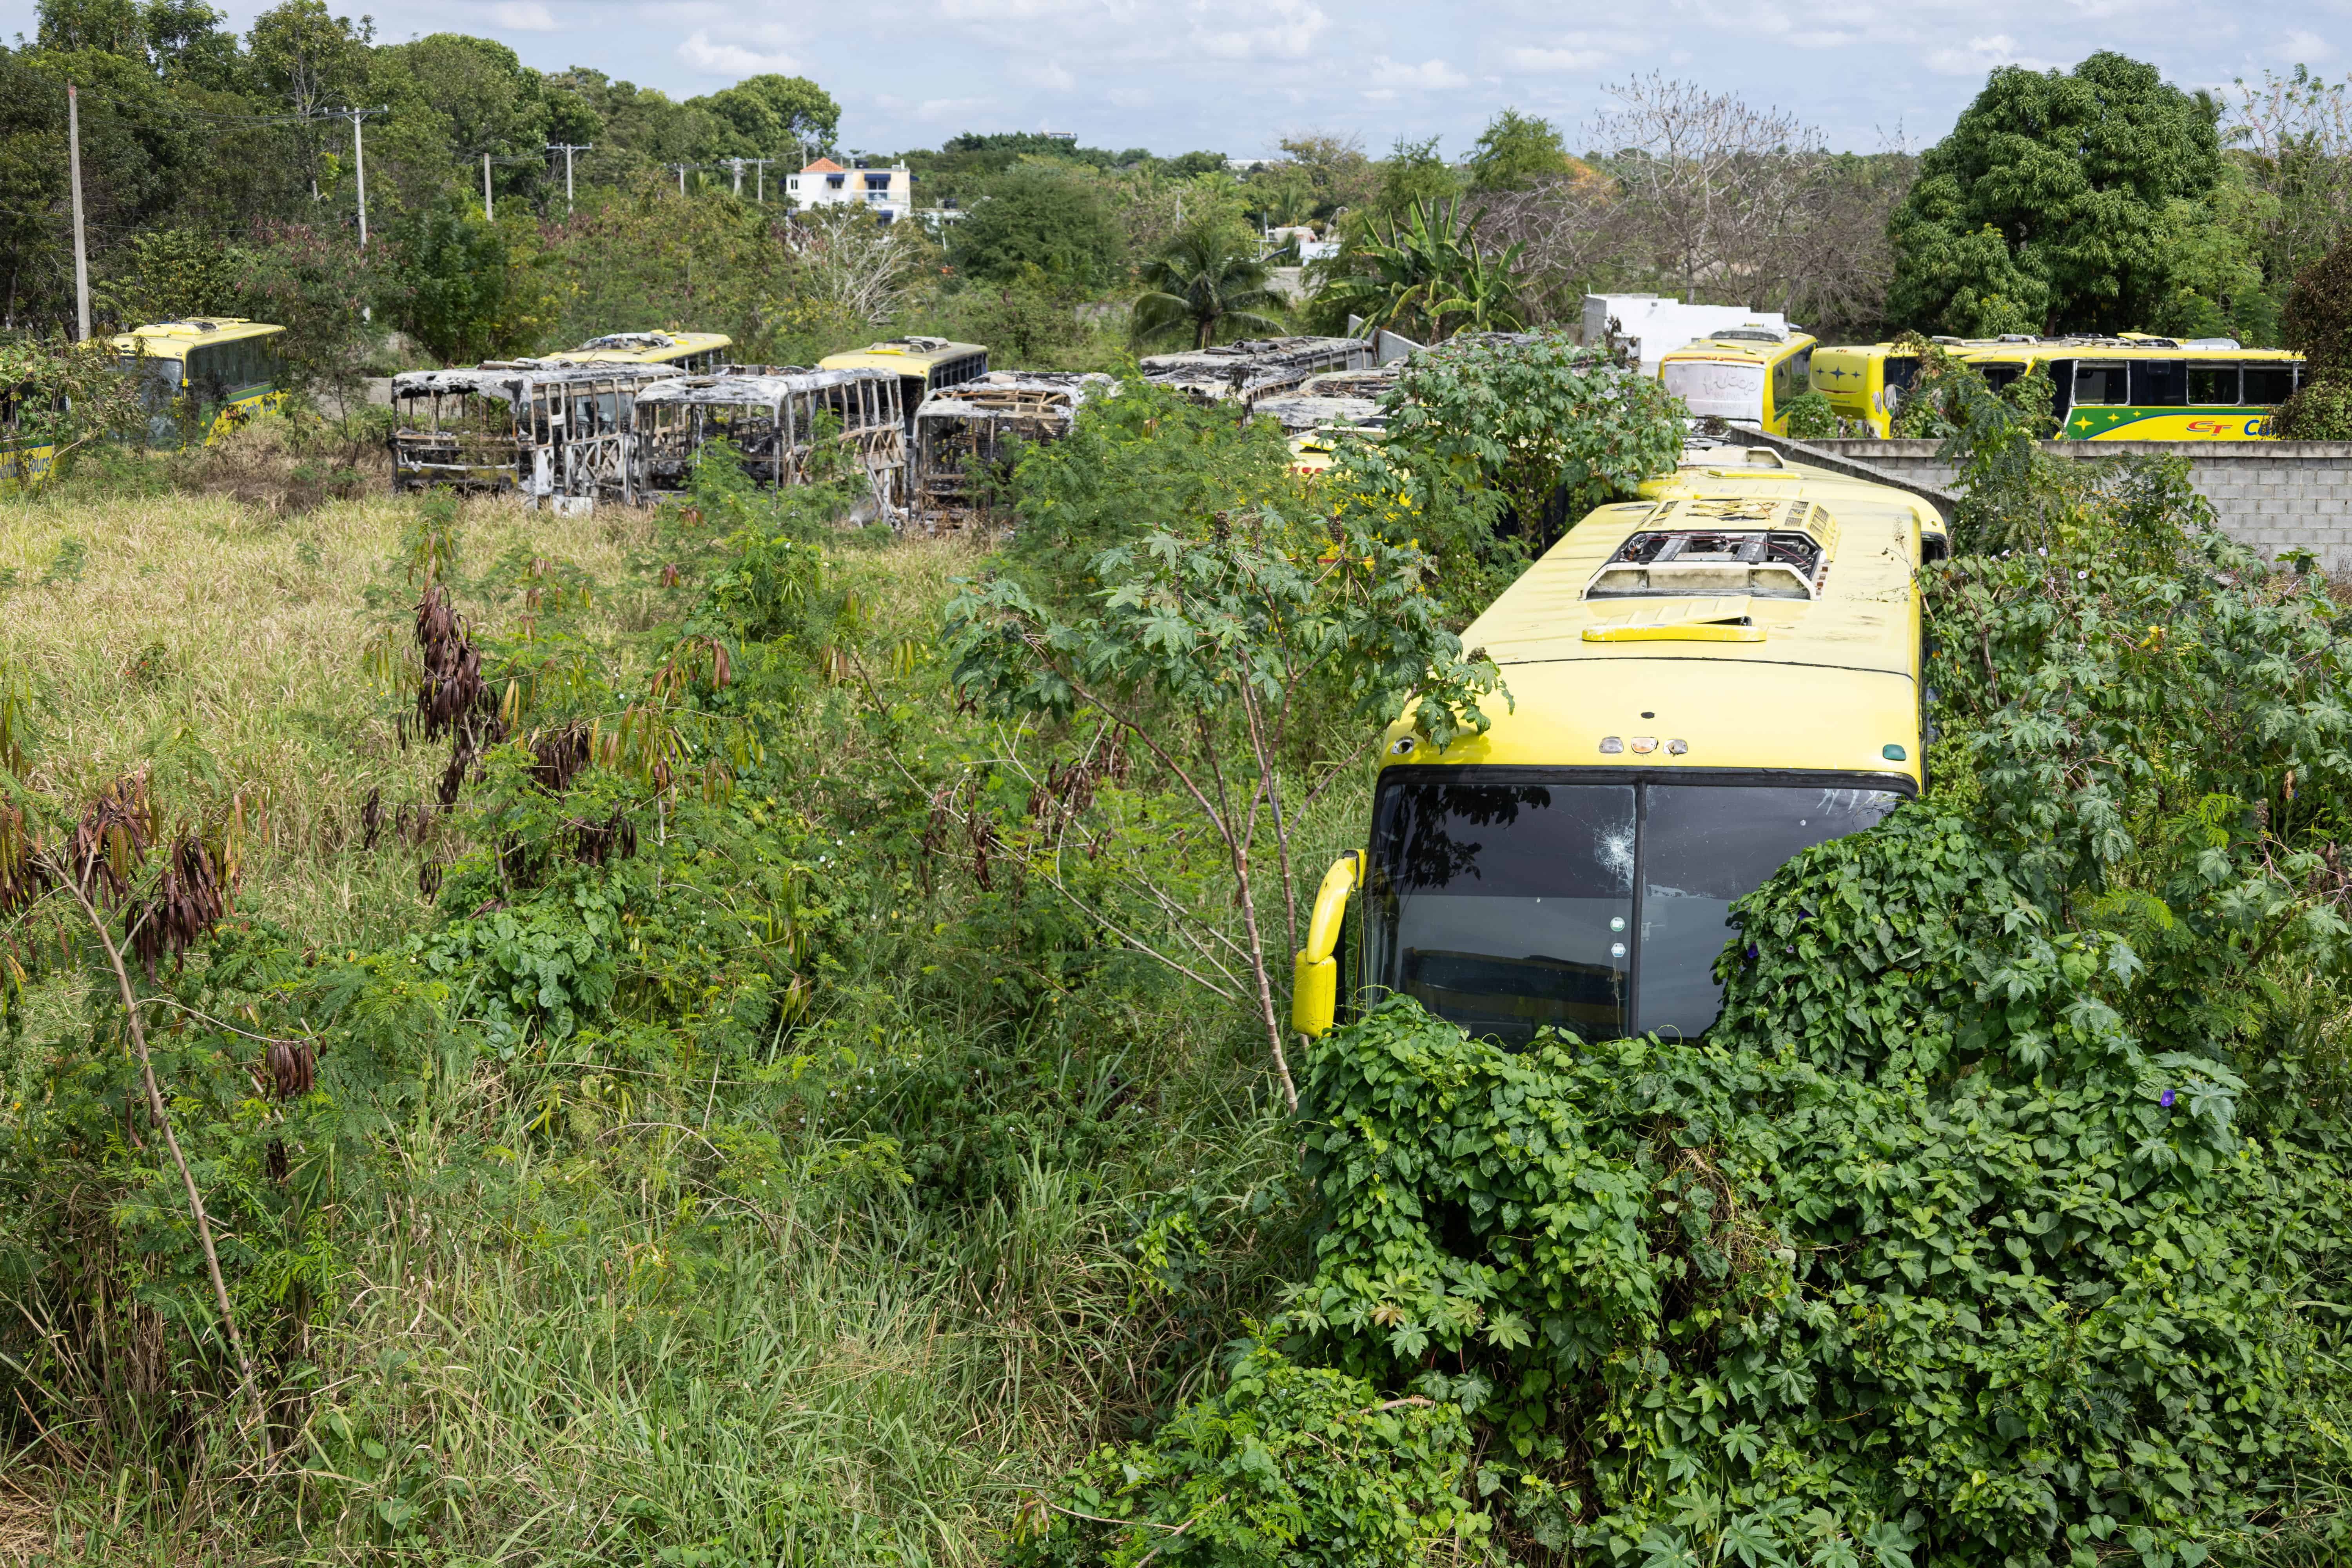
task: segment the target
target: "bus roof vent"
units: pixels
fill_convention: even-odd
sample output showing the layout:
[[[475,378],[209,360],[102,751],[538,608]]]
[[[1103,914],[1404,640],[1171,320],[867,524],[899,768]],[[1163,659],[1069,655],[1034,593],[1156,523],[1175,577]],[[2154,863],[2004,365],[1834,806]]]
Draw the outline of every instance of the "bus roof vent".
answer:
[[[1811,601],[1823,590],[1837,536],[1835,522],[1821,507],[1802,500],[1735,498],[1685,500],[1662,509],[1619,547],[1587,584],[1582,596],[1588,601],[1727,595]]]
[[[1751,623],[1749,595],[1735,595],[1712,597],[1680,597],[1643,605],[1629,614],[1601,620],[1582,630],[1583,641],[1601,643],[1672,641],[1735,642],[1751,643],[1765,640],[1766,629]]]

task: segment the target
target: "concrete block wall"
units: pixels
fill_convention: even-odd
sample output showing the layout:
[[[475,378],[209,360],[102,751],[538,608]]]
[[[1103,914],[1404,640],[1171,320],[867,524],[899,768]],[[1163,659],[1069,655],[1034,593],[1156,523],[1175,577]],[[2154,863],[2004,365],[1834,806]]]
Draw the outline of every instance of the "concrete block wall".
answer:
[[[2223,530],[2268,558],[2288,549],[2310,550],[2331,574],[2352,571],[2352,442],[2257,442],[2056,441],[2043,444],[2053,455],[2077,459],[2142,456],[2174,456],[2189,460],[2192,485],[2211,502]],[[1914,440],[1823,440],[1807,445],[1879,468],[1893,475],[1946,489],[1953,485],[1954,470],[1937,458],[1939,442]]]

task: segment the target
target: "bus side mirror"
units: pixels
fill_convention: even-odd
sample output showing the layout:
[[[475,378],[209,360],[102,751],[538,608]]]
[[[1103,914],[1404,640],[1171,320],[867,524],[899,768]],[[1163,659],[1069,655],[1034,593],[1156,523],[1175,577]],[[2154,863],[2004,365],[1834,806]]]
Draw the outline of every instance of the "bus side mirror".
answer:
[[[1328,1031],[1335,1020],[1339,966],[1334,954],[1349,900],[1358,887],[1360,852],[1350,851],[1333,864],[1321,882],[1313,906],[1305,948],[1295,956],[1291,1026],[1302,1035],[1318,1036]]]

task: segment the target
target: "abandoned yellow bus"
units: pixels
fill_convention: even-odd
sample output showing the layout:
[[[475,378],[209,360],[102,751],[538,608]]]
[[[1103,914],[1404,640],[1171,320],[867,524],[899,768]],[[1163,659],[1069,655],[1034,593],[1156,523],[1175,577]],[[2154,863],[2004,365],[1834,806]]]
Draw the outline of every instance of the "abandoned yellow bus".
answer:
[[[1663,355],[1657,374],[1668,392],[1682,399],[1694,418],[1712,417],[1771,434],[1785,435],[1787,406],[1810,388],[1810,363],[1816,341],[1808,334],[1767,322],[1754,321],[1721,330]]]
[[[1694,1037],[1712,1026],[1721,1002],[1714,964],[1731,935],[1727,910],[1802,848],[1870,826],[1923,786],[1922,622],[1916,568],[1945,552],[1944,519],[1922,495],[1786,462],[1769,449],[1695,446],[1674,478],[1647,487],[1647,499],[1599,508],[1544,554],[1462,635],[1498,663],[1512,700],[1490,704],[1491,729],[1437,751],[1402,722],[1384,734],[1366,849],[1344,856],[1322,882],[1295,973],[1293,1025],[1309,1035],[1328,1028],[1340,998],[1402,993],[1473,1033],[1522,1047],[1547,1025],[1593,1041],[1638,1034]],[[1338,951],[1344,924],[1361,932],[1345,955]]]
[[[1882,439],[1890,437],[1894,419],[1917,374],[1917,351],[1885,342],[1870,345],[1816,346],[1810,358],[1810,385],[1822,394],[1839,416]]]
[[[709,374],[719,367],[732,343],[731,336],[719,333],[654,331],[612,333],[591,340],[578,348],[551,357],[572,363],[618,363],[667,365],[689,374]]]
[[[2058,438],[2082,440],[2246,440],[2269,438],[2272,415],[2299,386],[2304,356],[2288,351],[2245,349],[2231,339],[2178,339],[2124,333],[2115,338],[2024,338],[1951,342],[1950,352],[1976,365],[1997,390],[2040,367],[2053,382]]]
[[[286,331],[283,326],[235,318],[194,317],[137,327],[109,341],[123,369],[143,377],[149,445],[160,447],[208,443],[254,416],[283,408],[286,379],[274,342]]]
[[[882,370],[895,373],[901,377],[900,403],[910,442],[914,437],[913,420],[925,397],[941,388],[973,380],[989,373],[988,351],[984,346],[928,336],[911,336],[875,342],[866,348],[827,356],[817,363],[820,370]]]

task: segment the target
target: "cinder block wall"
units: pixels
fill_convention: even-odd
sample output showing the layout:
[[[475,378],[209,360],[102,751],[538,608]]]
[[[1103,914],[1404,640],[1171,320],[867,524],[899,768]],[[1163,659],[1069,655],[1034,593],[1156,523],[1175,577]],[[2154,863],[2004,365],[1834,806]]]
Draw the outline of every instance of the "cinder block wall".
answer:
[[[2044,443],[2046,451],[2072,459],[2149,455],[2189,458],[2193,484],[2213,505],[2223,530],[2269,558],[2286,549],[2309,549],[2330,573],[2352,571],[2352,443],[2264,441],[2250,442],[2064,441]],[[1883,468],[1892,474],[1948,489],[1953,485],[1954,470],[1937,458],[1939,442],[1917,440],[1822,440],[1808,445]]]

